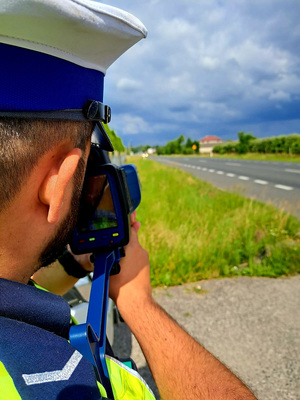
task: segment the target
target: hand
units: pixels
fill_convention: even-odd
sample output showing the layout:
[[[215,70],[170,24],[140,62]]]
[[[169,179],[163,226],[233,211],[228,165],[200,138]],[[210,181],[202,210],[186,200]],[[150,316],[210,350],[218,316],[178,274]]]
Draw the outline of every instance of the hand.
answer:
[[[110,296],[116,304],[126,322],[126,315],[131,312],[132,309],[136,309],[136,307],[141,306],[144,301],[148,301],[152,299],[150,278],[150,268],[148,252],[140,245],[137,234],[141,225],[140,222],[136,221],[136,211],[131,216],[131,235],[129,243],[125,248],[125,256],[120,262],[121,270],[119,274],[110,277],[110,283],[109,294]]]

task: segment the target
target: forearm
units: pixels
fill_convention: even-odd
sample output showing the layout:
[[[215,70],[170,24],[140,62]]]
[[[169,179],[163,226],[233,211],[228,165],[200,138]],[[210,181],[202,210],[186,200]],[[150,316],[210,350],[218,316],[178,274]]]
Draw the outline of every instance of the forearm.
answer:
[[[55,294],[62,295],[66,293],[75,285],[78,280],[93,271],[94,266],[91,260],[91,254],[74,255],[70,250],[70,249],[62,255],[59,259],[50,265],[39,270],[34,274],[33,279],[41,286]]]
[[[209,352],[189,335],[154,301],[139,304],[140,309],[122,315],[140,344],[157,385],[162,399],[166,400],[223,399],[231,399],[252,400],[256,398],[243,383]]]
[[[140,225],[132,218],[131,240],[125,249],[126,257],[121,260],[121,274],[110,277],[110,295],[116,304],[122,316],[140,344],[153,375],[162,399],[171,400],[255,400],[254,396],[244,384],[220,362],[181,328],[152,298],[150,280],[150,267],[148,254],[139,244],[137,234]]]

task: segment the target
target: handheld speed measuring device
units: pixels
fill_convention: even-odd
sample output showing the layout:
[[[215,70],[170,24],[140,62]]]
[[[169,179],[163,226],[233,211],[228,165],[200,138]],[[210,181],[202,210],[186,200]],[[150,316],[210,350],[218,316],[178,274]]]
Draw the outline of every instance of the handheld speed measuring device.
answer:
[[[101,151],[97,145],[92,144],[91,151],[84,183],[78,220],[71,244],[71,249],[75,254],[90,253],[105,253],[128,244],[130,233],[130,214],[136,209],[140,202],[141,197],[140,185],[135,165],[130,164],[119,167],[113,164],[108,163],[103,165],[99,163]]]
[[[105,388],[109,399],[114,399],[113,393],[105,359],[106,337],[106,321],[108,297],[109,278],[112,273],[119,273],[119,259],[124,255],[123,248],[130,240],[130,215],[137,207],[141,200],[140,184],[135,166],[130,164],[119,167],[108,162],[103,163],[103,151],[97,144],[92,144],[84,182],[77,225],[70,245],[72,250],[75,254],[94,253],[94,271],[86,323],[71,326],[69,335],[70,343],[94,365],[98,379]]]

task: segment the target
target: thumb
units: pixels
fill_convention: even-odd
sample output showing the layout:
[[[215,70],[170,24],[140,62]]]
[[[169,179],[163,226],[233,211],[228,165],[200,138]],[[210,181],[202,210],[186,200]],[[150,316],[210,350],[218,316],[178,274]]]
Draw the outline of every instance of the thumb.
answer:
[[[139,221],[135,221],[132,225],[132,227],[136,232],[136,234],[139,230],[141,226],[141,223]]]

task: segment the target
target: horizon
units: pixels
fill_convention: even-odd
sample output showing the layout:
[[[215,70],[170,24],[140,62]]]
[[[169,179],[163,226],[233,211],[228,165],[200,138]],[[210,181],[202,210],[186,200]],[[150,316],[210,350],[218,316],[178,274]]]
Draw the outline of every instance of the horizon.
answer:
[[[166,142],[161,144],[155,144],[151,145],[148,143],[141,143],[134,146],[131,146],[132,148],[145,147],[149,145],[152,149],[158,146],[164,146],[170,141],[175,140],[179,137],[175,137],[170,139]],[[234,139],[228,139],[224,140],[221,138],[216,135],[205,135],[199,139],[195,138],[189,138],[193,141],[199,141],[199,142],[204,138],[208,136],[215,136],[219,139],[223,140],[223,143],[230,142],[237,142],[239,141],[238,137]],[[281,134],[272,136],[262,137],[255,137],[255,139],[271,139],[277,137],[295,135],[300,135],[300,133],[294,132],[293,133],[285,134]],[[130,144],[126,146],[124,143],[125,148],[126,147],[130,147]],[[185,137],[185,142],[188,138],[190,137]],[[252,134],[252,132],[243,132]]]

